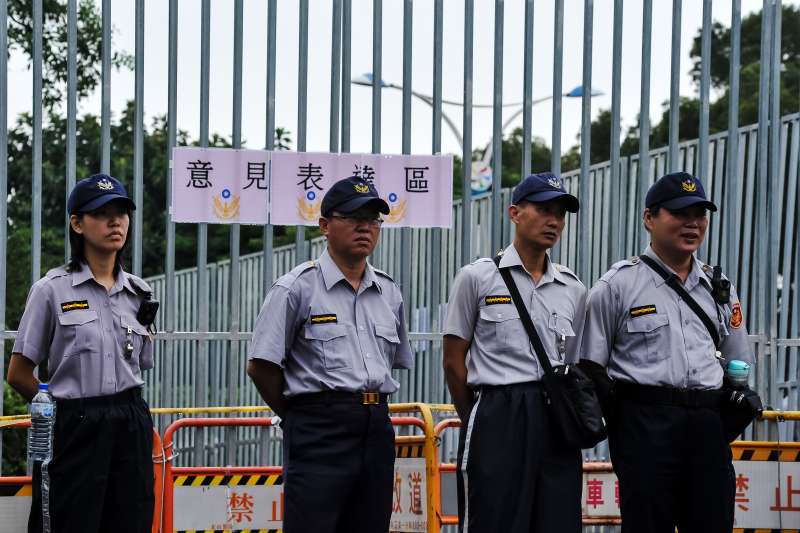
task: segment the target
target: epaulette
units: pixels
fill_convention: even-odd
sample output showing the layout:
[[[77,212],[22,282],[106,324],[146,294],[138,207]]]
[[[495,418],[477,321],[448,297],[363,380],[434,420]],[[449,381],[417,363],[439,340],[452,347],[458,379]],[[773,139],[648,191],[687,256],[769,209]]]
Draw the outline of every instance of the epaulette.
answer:
[[[561,273],[570,275],[570,276],[579,281],[580,281],[578,277],[572,270],[565,266],[557,263],[552,263],[553,268],[558,272]]]
[[[381,270],[374,267],[373,266],[373,271],[377,274],[388,279],[393,282],[394,282],[393,278],[388,274],[384,271]]]
[[[53,279],[69,275],[69,273],[64,266],[60,266],[52,269],[48,271],[44,276],[49,279]]]
[[[127,275],[129,280],[134,287],[134,289],[138,292],[152,295],[153,291],[149,284],[139,277],[128,273]]]
[[[288,288],[304,273],[316,268],[318,263],[314,260],[310,260],[300,264],[287,273],[276,280],[274,284]]]
[[[631,257],[614,263],[611,267],[599,280],[607,282],[611,279],[621,270],[639,264],[641,260],[638,256],[633,256]]]
[[[482,257],[477,259],[471,263],[473,265],[482,263],[489,262],[493,263],[494,262],[493,258],[486,257]]]

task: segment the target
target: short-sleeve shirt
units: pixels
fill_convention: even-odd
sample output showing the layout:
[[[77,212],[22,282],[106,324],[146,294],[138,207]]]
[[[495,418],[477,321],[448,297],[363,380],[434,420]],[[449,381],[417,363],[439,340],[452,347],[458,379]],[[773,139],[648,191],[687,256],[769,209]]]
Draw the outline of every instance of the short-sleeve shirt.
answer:
[[[468,385],[475,387],[483,385],[502,385],[541,380],[542,370],[509,292],[493,259],[483,258],[461,269],[453,283],[443,332],[471,342],[466,361]],[[553,263],[546,255],[546,269],[537,284],[524,267],[515,247],[511,245],[503,251],[500,267],[509,267],[549,359],[554,364],[577,362],[585,313],[587,290],[575,274],[566,267]]]
[[[56,399],[70,399],[111,395],[127,389],[143,386],[142,371],[153,367],[153,343],[145,327],[137,321],[136,314],[144,297],[140,292],[151,292],[149,286],[140,278],[120,270],[110,291],[96,281],[89,267],[83,263],[81,270],[70,272],[63,266],[50,271],[31,287],[12,352],[20,354],[36,364],[48,361],[50,391]],[[134,348],[126,358],[126,346],[129,342]]]
[[[590,292],[581,356],[608,368],[609,375],[613,378],[637,384],[708,390],[720,388],[724,374],[712,337],[701,320],[659,274],[636,257],[616,263],[595,285]],[[693,266],[684,284],[686,290],[701,307],[718,328],[721,341],[719,351],[726,360],[739,359],[752,364],[754,359],[748,340],[740,302],[733,286],[729,304],[717,305],[711,293],[710,269],[694,258]],[[675,273],[648,247],[645,254],[655,260],[670,273]]]
[[[268,293],[255,325],[248,359],[262,359],[283,367],[285,380],[285,396],[334,390],[352,392],[376,391],[384,393],[394,393],[400,385],[391,375],[392,368],[412,368],[413,357],[406,329],[402,296],[398,287],[387,274],[367,264],[362,280],[356,292],[326,250],[317,261],[305,262],[277,280]]]

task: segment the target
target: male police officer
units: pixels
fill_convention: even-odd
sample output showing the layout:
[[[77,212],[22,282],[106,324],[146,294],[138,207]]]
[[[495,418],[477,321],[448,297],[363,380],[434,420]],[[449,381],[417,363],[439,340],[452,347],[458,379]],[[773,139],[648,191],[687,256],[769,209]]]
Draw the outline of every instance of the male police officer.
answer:
[[[693,176],[681,172],[663,176],[647,191],[643,221],[652,241],[642,256],[618,262],[591,289],[581,354],[583,366],[601,381],[614,378],[614,391],[608,412],[611,457],[619,480],[623,533],[674,532],[676,525],[681,533],[729,533],[733,527],[734,477],[729,446],[724,436],[720,415],[722,375],[721,357],[752,362],[740,304],[732,287],[728,304],[713,295],[711,270],[692,255],[702,243],[708,224],[707,211],[718,210],[706,197],[702,184]],[[678,291],[683,290],[699,305],[709,326]],[[664,268],[668,281],[656,272]]]
[[[268,293],[256,323],[247,372],[268,405],[283,419],[285,500],[284,531],[288,533],[362,532],[372,533],[388,531],[391,511],[394,452],[394,432],[388,415],[387,396],[397,390],[399,384],[391,376],[392,368],[411,368],[413,357],[408,343],[401,292],[388,275],[366,263],[377,243],[382,221],[380,213],[389,214],[389,208],[370,182],[353,177],[337,181],[323,197],[319,227],[328,240],[327,249],[317,261],[307,261],[276,281]]]
[[[459,515],[462,531],[482,533],[579,532],[581,525],[581,458],[579,449],[565,449],[558,440],[547,411],[541,385],[542,370],[495,261],[485,257],[463,268],[453,283],[444,330],[444,365],[448,385],[462,424],[458,461]],[[578,199],[566,192],[559,177],[545,172],[527,177],[514,191],[508,213],[516,228],[514,243],[503,251],[498,267],[509,268],[549,358],[555,364],[577,361],[587,289],[570,269],[551,262],[546,252],[558,241],[565,224],[565,213],[579,211]]]

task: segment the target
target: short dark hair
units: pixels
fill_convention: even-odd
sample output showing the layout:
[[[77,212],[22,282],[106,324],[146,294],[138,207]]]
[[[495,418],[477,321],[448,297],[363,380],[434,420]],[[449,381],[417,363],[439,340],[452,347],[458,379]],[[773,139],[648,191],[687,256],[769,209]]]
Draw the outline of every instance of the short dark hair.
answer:
[[[70,258],[66,266],[67,272],[80,272],[82,269],[82,263],[86,262],[85,253],[85,240],[84,236],[74,231],[70,223],[69,230],[70,252]],[[113,273],[116,276],[124,266],[122,258],[128,243],[127,235],[125,241],[121,249],[116,252]],[[82,217],[85,213],[74,213],[78,218]],[[130,218],[131,212],[129,208],[126,212]]]

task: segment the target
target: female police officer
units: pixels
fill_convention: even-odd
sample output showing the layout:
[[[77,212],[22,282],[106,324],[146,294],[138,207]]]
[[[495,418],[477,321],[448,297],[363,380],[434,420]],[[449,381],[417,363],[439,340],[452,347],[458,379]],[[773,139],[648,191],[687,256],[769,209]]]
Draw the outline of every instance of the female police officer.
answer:
[[[50,390],[57,404],[52,457],[45,474],[49,477],[49,514],[52,533],[120,532],[143,533],[151,529],[153,507],[152,422],[147,405],[141,397],[142,371],[153,367],[153,345],[145,327],[137,320],[137,311],[151,289],[139,278],[123,271],[120,257],[126,243],[131,210],[136,207],[121,183],[112,177],[100,173],[76,184],[69,197],[71,259],[66,265],[51,270],[32,286],[14,345],[7,378],[10,385],[30,402],[39,386],[32,370],[47,360],[50,377]],[[34,493],[28,532],[42,531],[42,470],[38,462],[34,468]]]

